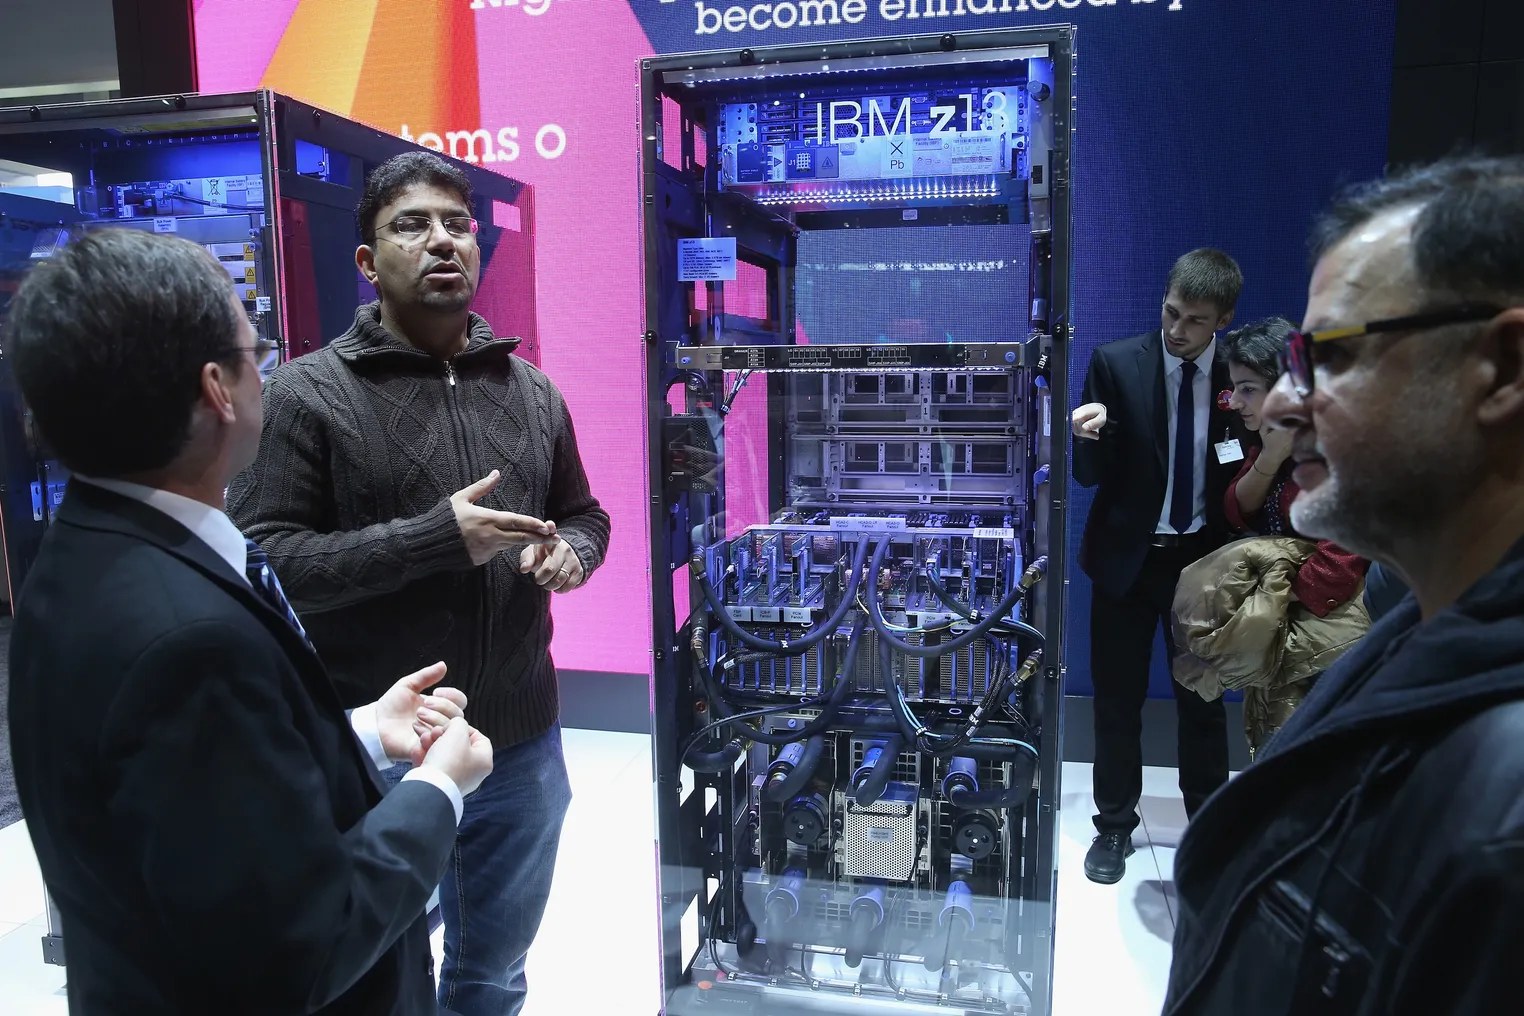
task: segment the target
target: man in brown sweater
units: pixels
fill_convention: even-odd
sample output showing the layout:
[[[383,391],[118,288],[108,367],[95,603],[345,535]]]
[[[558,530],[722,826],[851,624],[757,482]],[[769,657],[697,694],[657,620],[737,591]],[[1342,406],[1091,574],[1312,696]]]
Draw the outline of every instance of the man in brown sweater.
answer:
[[[322,658],[354,703],[375,699],[379,677],[442,660],[468,699],[467,719],[495,744],[494,773],[466,803],[454,858],[439,891],[446,938],[439,1001],[462,1016],[515,1016],[526,994],[525,958],[544,912],[570,789],[561,750],[556,674],[550,655],[550,593],[576,590],[604,559],[610,519],[589,490],[566,403],[550,379],[512,354],[519,340],[496,338],[489,323],[469,311],[481,266],[469,182],[456,168],[427,152],[394,157],[372,173],[356,215],[362,239],[356,262],[381,299],[358,310],[353,327],[322,350],[280,366],[264,386],[264,431],[257,461],[229,490],[229,514],[264,549]]]

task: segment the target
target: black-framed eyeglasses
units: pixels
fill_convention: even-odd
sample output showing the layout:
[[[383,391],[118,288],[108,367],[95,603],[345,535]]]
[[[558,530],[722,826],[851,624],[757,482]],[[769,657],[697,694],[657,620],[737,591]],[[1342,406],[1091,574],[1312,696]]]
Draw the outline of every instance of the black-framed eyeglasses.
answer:
[[[1318,344],[1342,340],[1370,334],[1424,331],[1449,325],[1490,320],[1506,308],[1484,304],[1463,304],[1400,317],[1373,321],[1355,326],[1326,329],[1308,332],[1294,331],[1288,334],[1279,357],[1281,371],[1289,376],[1297,395],[1305,399],[1314,392],[1315,348]]]
[[[452,216],[441,219],[420,215],[403,215],[382,226],[394,234],[400,246],[411,247],[423,242],[431,232],[436,221],[441,223],[449,236],[456,240],[474,240],[479,228],[478,220],[465,216]]]

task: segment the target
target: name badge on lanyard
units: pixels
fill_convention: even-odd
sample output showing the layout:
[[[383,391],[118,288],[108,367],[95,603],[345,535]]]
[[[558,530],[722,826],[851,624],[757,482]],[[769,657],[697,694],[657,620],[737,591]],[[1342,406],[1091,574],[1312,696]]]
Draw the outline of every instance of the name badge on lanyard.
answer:
[[[1224,440],[1214,445],[1218,463],[1225,465],[1242,461],[1245,457],[1239,440],[1229,436],[1229,432],[1225,432]]]

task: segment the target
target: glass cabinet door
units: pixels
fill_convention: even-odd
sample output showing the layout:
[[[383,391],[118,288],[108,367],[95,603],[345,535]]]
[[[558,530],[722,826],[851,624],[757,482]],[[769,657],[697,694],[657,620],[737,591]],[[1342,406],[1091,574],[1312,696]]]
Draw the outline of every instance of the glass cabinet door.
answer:
[[[1048,1012],[1061,711],[1064,440],[1052,440],[1052,419],[1063,419],[1068,334],[1070,29],[997,32],[662,58],[643,62],[642,148],[653,563],[653,718],[665,1012]]]

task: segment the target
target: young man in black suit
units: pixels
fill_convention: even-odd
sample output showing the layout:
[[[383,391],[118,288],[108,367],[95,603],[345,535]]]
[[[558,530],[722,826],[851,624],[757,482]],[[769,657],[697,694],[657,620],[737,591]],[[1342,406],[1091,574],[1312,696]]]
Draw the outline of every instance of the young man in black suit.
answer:
[[[41,433],[74,477],[18,602],[10,650],[10,727],[18,792],[43,875],[58,907],[68,944],[71,1014],[415,1014],[436,1012],[425,907],[450,858],[463,802],[491,769],[491,745],[463,720],[464,696],[449,689],[423,694],[444,675],[440,664],[413,674],[349,717],[257,545],[247,542],[223,512],[224,487],[253,460],[261,429],[260,347],[224,269],[207,251],[181,239],[136,231],[104,230],[87,234],[30,273],[11,304],[6,350]],[[377,769],[400,759],[417,764],[407,780],[385,796]]]
[[[1159,330],[1103,345],[1092,354],[1081,406],[1073,412],[1073,474],[1081,486],[1099,487],[1084,532],[1080,563],[1092,580],[1091,667],[1094,690],[1096,838],[1086,857],[1085,872],[1092,881],[1110,884],[1123,878],[1141,794],[1141,720],[1156,629],[1161,624],[1173,658],[1169,613],[1182,569],[1227,541],[1228,531],[1223,506],[1224,495],[1244,456],[1231,435],[1232,415],[1221,395],[1233,388],[1215,334],[1231,322],[1243,280],[1236,262],[1220,251],[1201,249],[1182,256],[1170,270]],[[1173,684],[1177,707],[1180,784],[1189,816],[1228,778],[1225,709]]]

